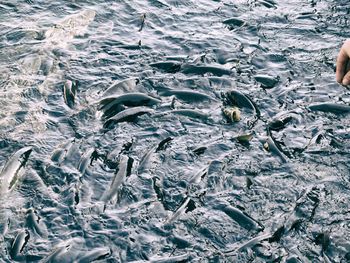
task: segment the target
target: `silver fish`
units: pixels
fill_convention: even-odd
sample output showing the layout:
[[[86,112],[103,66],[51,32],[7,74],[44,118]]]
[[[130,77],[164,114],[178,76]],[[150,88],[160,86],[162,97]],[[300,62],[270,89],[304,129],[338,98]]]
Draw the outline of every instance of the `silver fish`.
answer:
[[[118,172],[116,173],[108,190],[103,194],[101,200],[107,203],[108,201],[113,202],[115,199],[118,192],[119,188],[122,184],[124,181],[127,174],[128,169],[129,157],[124,155],[122,155],[120,159]]]
[[[23,174],[23,168],[27,162],[32,151],[32,147],[24,147],[18,151],[14,154],[12,156],[7,162],[1,172],[0,177],[0,194],[2,193],[3,194],[10,191],[14,188],[16,184]]]

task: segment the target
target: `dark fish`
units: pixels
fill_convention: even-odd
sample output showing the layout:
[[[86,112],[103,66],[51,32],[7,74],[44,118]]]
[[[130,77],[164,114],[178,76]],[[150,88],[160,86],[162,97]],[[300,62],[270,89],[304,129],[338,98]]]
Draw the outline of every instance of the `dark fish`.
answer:
[[[200,170],[190,178],[188,182],[189,182],[190,185],[195,184],[201,183],[199,182],[206,176],[208,171],[208,167],[206,167]]]
[[[67,157],[68,153],[73,146],[75,142],[75,139],[71,139],[71,140],[66,141],[58,146],[58,149],[54,150],[54,151],[51,156],[51,159],[53,162],[62,163],[66,157]]]
[[[27,226],[32,229],[32,231],[41,237],[43,237],[47,236],[47,230],[45,226],[41,221],[39,216],[36,213],[34,209],[30,208],[27,212],[27,216],[26,220],[27,222]]]
[[[180,71],[182,63],[181,63],[177,61],[164,61],[162,62],[158,62],[150,64],[150,66],[161,70],[168,73],[175,73]]]
[[[256,105],[249,96],[242,93],[238,91],[234,90],[233,90],[223,94],[224,101],[225,99],[225,104],[227,104],[231,106],[236,106],[240,108],[246,108],[251,110],[254,111],[257,117],[260,117],[260,111]]]
[[[138,170],[138,174],[141,174],[147,171],[149,168],[152,155],[155,152],[156,148],[157,147],[152,147],[141,159],[139,163]]]
[[[109,257],[112,253],[111,249],[107,247],[103,248],[97,248],[87,252],[75,261],[77,263],[87,263],[105,259]]]
[[[147,14],[143,14],[141,17],[141,24],[139,30],[139,32],[142,31],[143,28],[145,23],[146,15]]]
[[[215,100],[215,99],[208,95],[197,91],[191,90],[178,90],[168,89],[164,89],[160,91],[158,91],[158,93],[159,95],[164,96],[174,96],[179,99],[185,101],[191,102],[198,101],[211,101]]]
[[[193,154],[194,153],[199,156],[200,155],[204,153],[207,149],[207,147],[203,146],[201,147],[199,147],[193,150]]]
[[[23,230],[19,232],[16,237],[12,244],[10,251],[10,255],[12,259],[16,259],[23,250],[27,243],[30,237],[30,235],[28,231],[27,230]]]
[[[105,122],[103,127],[106,128],[110,128],[113,124],[123,122],[130,122],[134,121],[137,117],[145,114],[154,112],[154,110],[150,108],[144,107],[131,107],[133,108],[129,108],[118,113],[114,116],[110,118]]]
[[[215,76],[231,75],[232,73],[232,71],[228,69],[223,68],[214,66],[201,66],[188,64],[183,66],[182,65],[181,71],[182,73],[187,74],[203,75],[209,73]]]
[[[157,152],[165,149],[167,145],[167,144],[173,140],[173,138],[169,137],[166,138],[159,143],[158,146],[155,151]]]
[[[282,237],[286,231],[285,226],[282,226],[278,228],[272,235],[268,240],[270,243],[275,242],[279,242]]]
[[[117,173],[115,175],[108,190],[107,189],[103,195],[102,194],[101,200],[105,202],[105,203],[109,202],[109,201],[113,203],[115,199],[120,187],[124,181],[130,168],[129,164],[130,166],[129,157],[125,155],[121,155],[119,165],[119,169]]]
[[[277,8],[277,3],[275,1],[271,0],[259,0],[258,3],[259,4],[264,6],[268,8]]]
[[[99,103],[100,105],[99,110],[103,110],[105,118],[109,118],[113,116],[120,111],[122,105],[123,106],[133,107],[140,106],[151,106],[157,104],[161,102],[159,99],[152,97],[142,93],[129,93],[118,96],[107,97],[100,100]]]
[[[249,248],[253,247],[258,244],[262,241],[267,240],[270,238],[271,238],[271,234],[262,234],[262,235],[255,237],[249,240],[241,245],[237,246],[234,248],[224,252],[228,256],[235,254],[235,253],[243,251]]]
[[[269,136],[264,145],[264,148],[268,151],[272,152],[278,156],[279,156],[282,162],[285,163],[287,162],[287,158],[282,151],[277,145],[271,137]]]
[[[48,263],[57,262],[61,262],[60,257],[64,254],[68,252],[71,248],[72,245],[69,243],[62,246],[56,247],[53,252],[43,259],[40,263]]]
[[[269,89],[275,87],[275,85],[279,82],[279,78],[277,78],[267,75],[257,75],[254,77],[257,82],[261,84],[261,87],[265,89]]]
[[[204,120],[208,120],[209,117],[208,114],[202,112],[197,110],[189,109],[177,109],[175,110],[171,110],[170,113],[179,115],[186,116],[191,118]]]
[[[348,113],[350,112],[350,105],[331,103],[321,103],[319,104],[314,104],[309,106],[308,108],[312,111],[316,111],[329,112],[337,114]]]
[[[141,159],[139,163],[138,171],[138,175],[139,174],[146,172],[149,168],[149,166],[151,159],[153,153],[158,152],[165,149],[165,148],[167,144],[168,143],[173,140],[171,137],[168,137],[163,140],[156,146],[152,147]]]
[[[246,23],[242,20],[237,18],[229,18],[231,19],[227,19],[223,21],[223,25],[224,23],[228,28],[229,30],[233,30],[235,28],[243,26]]]
[[[219,204],[214,207],[214,208],[223,212],[236,222],[242,227],[248,230],[251,230],[262,231],[264,228],[261,224],[248,215],[244,212],[238,209],[227,204]]]
[[[63,90],[64,100],[68,107],[73,108],[75,104],[75,99],[77,87],[77,83],[70,80],[67,80],[64,85]]]
[[[317,245],[321,245],[322,249],[322,251],[328,250],[327,249],[329,246],[331,242],[330,237],[328,233],[321,233],[319,234],[315,237],[315,242]]]
[[[0,175],[0,195],[12,190],[17,182],[21,177],[22,176],[23,168],[26,164],[32,151],[32,147],[26,147],[19,150],[14,154],[12,155],[3,168]]]
[[[293,117],[289,116],[287,117],[282,119],[278,119],[271,121],[268,125],[268,129],[271,130],[275,131],[279,131],[285,128],[285,126],[293,120]]]
[[[115,96],[117,92],[122,92],[134,90],[136,86],[140,83],[140,80],[137,78],[128,78],[130,79],[125,79],[114,83],[109,87],[107,89],[103,94],[102,97],[108,97]]]
[[[190,262],[190,255],[186,253],[186,254],[179,255],[175,256],[159,257],[150,258],[147,262],[152,263],[179,263]],[[136,263],[135,261],[134,263]]]
[[[169,224],[173,222],[182,214],[187,212],[188,206],[190,204],[190,200],[191,200],[189,197],[185,197],[182,202],[175,212],[170,216],[166,222],[166,224]]]
[[[95,150],[96,149],[92,148],[88,150],[87,150],[81,158],[79,162],[78,167],[77,167],[79,171],[80,171],[82,175],[84,175],[86,170],[87,170],[88,166],[92,164],[93,159],[92,157]]]
[[[160,179],[156,176],[152,178],[154,191],[155,191],[158,201],[162,202],[163,203],[164,196],[164,192],[162,191],[160,183]]]
[[[304,262],[302,261],[296,256],[292,256],[294,255],[290,256],[287,258],[285,262],[288,263],[300,263]]]

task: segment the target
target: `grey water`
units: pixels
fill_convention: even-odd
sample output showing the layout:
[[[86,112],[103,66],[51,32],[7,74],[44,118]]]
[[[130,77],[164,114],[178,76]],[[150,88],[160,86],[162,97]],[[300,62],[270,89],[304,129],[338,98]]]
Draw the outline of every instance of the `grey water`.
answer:
[[[263,0],[213,0],[65,1],[13,0],[0,3],[0,262],[350,262],[350,174],[349,170],[350,148],[349,89],[335,82],[335,59],[342,42],[349,37],[349,2],[341,0],[297,0],[285,1]]]

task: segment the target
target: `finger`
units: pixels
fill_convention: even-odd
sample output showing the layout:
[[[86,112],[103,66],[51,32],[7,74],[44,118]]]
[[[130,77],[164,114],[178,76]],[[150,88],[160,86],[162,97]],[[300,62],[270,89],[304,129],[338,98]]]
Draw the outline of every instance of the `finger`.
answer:
[[[342,80],[342,84],[345,85],[349,85],[350,83],[350,71],[346,73]]]
[[[339,53],[337,58],[336,69],[336,80],[338,83],[342,83],[343,78],[346,73],[346,68],[349,58],[344,49],[342,48]]]

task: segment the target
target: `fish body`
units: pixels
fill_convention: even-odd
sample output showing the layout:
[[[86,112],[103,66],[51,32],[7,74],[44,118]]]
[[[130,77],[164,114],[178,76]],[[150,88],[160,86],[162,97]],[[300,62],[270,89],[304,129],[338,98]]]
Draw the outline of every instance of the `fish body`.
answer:
[[[98,102],[99,104],[99,110],[103,111],[103,117],[107,119],[114,116],[116,114],[122,110],[123,110],[123,106],[131,107],[144,106],[150,106],[158,104],[161,102],[159,99],[151,97],[151,96],[141,93],[129,93],[121,95],[103,98]]]
[[[29,233],[27,230],[23,230],[19,232],[13,242],[10,251],[10,255],[12,259],[16,259],[20,254],[22,252],[30,237]]]
[[[180,90],[164,89],[160,91],[159,90],[158,94],[164,96],[174,96],[179,99],[185,101],[193,102],[194,101],[211,101],[215,100],[215,99],[206,94],[193,90]]]
[[[130,79],[125,79],[121,81],[118,81],[114,83],[103,93],[102,97],[106,97],[115,95],[119,92],[134,90],[137,85],[139,84],[140,80],[136,78],[128,78]]]
[[[68,107],[73,108],[75,103],[76,90],[77,86],[75,82],[74,84],[71,80],[67,80],[64,85],[63,90],[64,100]]]
[[[74,263],[89,263],[91,262],[100,260],[105,259],[111,255],[112,254],[111,249],[107,247],[102,247],[104,248],[97,248],[87,252],[76,260]]]
[[[175,73],[180,71],[181,67],[181,63],[177,61],[165,61],[163,62],[158,62],[150,64],[150,66],[161,70],[168,73]]]
[[[32,151],[32,147],[24,147],[11,156],[10,158],[5,165],[1,172],[0,177],[0,193],[5,193],[11,191],[15,186],[17,182],[21,177],[22,176],[23,168],[26,164]]]
[[[27,226],[35,233],[41,237],[47,237],[48,234],[46,226],[44,225],[40,219],[40,218],[36,213],[34,209],[30,208],[27,212],[27,216],[26,220],[27,222]]]
[[[329,112],[337,114],[348,113],[350,112],[350,105],[331,103],[321,103],[319,104],[314,104],[309,106],[308,108],[312,111],[316,111]]]
[[[208,114],[205,113],[197,110],[189,109],[178,109],[170,111],[172,113],[178,115],[186,116],[191,118],[198,119],[207,120],[209,118]]]
[[[104,127],[105,128],[107,128],[111,126],[112,124],[117,123],[124,122],[133,121],[139,116],[144,115],[144,114],[153,112],[154,110],[150,108],[144,107],[131,107],[133,108],[129,108],[118,113],[114,116],[110,118],[105,122]]]
[[[232,73],[232,71],[224,68],[213,66],[208,66],[210,65],[202,66],[194,65],[188,64],[190,65],[185,65],[181,68],[181,72],[185,74],[194,74],[198,75],[211,74],[215,76],[231,75]]]
[[[129,157],[125,156],[126,155],[121,155],[120,161],[119,164],[119,169],[117,173],[115,175],[109,188],[102,196],[101,200],[105,202],[105,203],[110,202],[108,201],[113,202],[117,194],[120,187],[124,181],[126,177],[128,171],[129,163]]]

